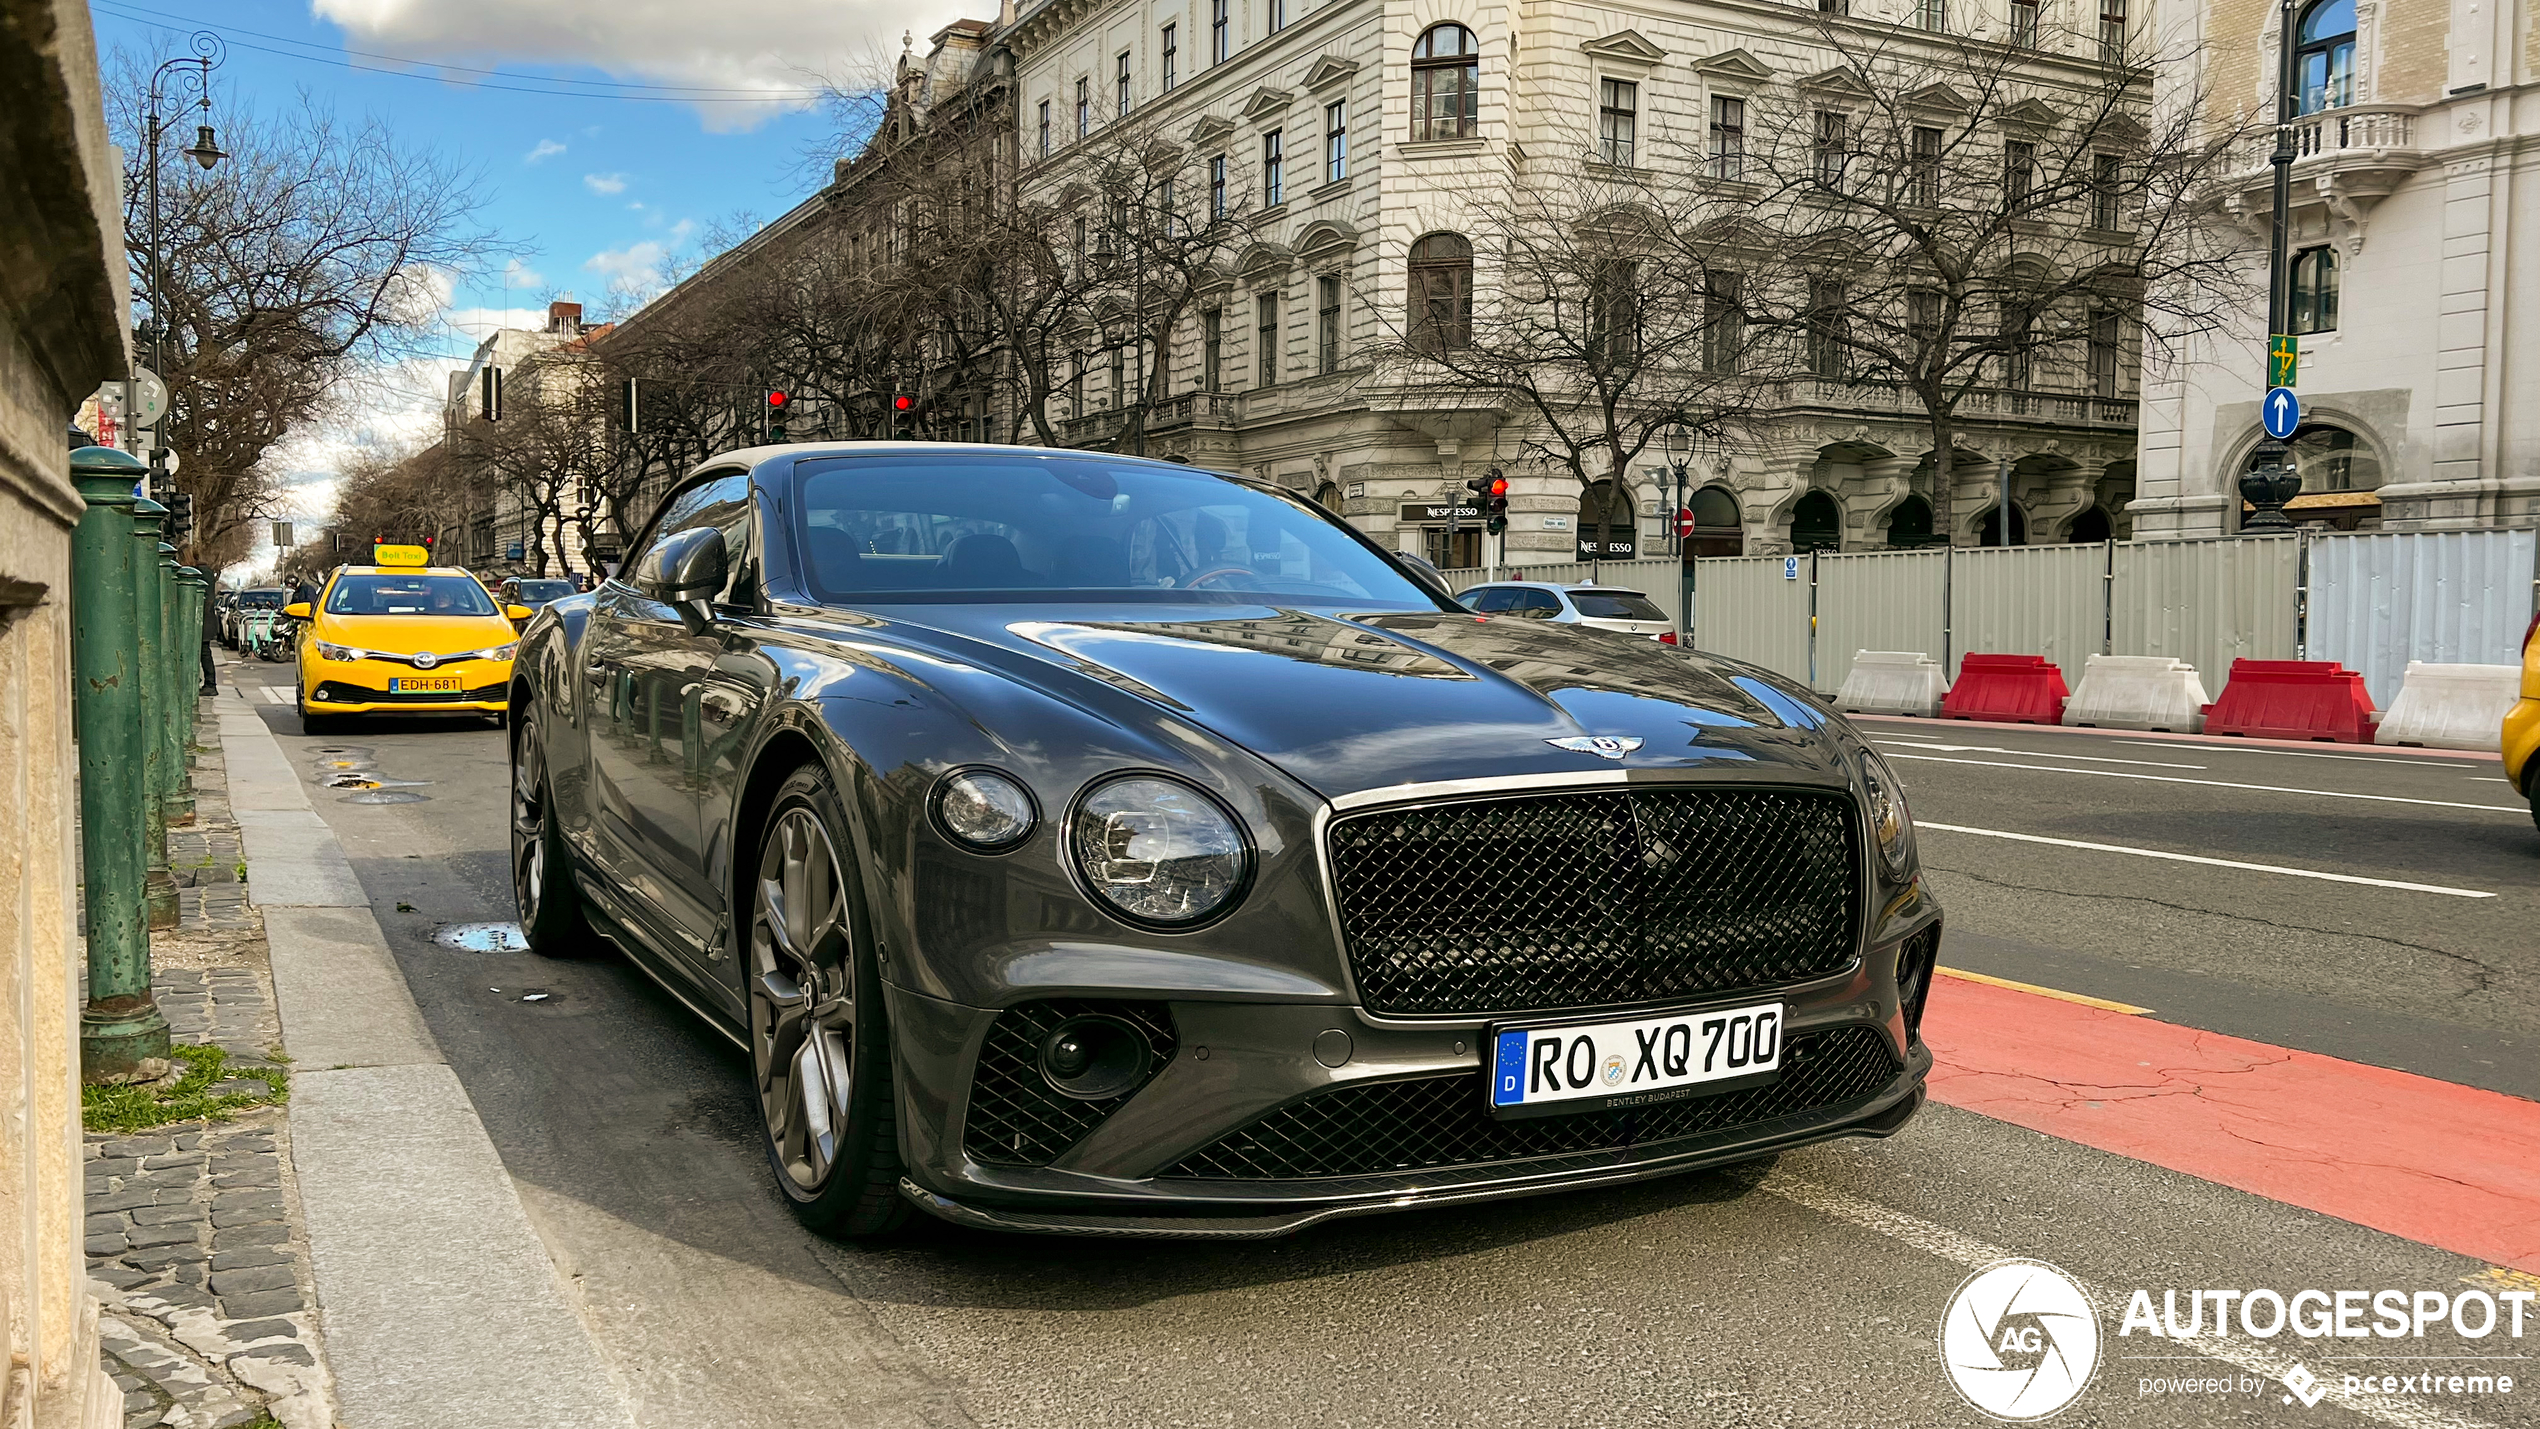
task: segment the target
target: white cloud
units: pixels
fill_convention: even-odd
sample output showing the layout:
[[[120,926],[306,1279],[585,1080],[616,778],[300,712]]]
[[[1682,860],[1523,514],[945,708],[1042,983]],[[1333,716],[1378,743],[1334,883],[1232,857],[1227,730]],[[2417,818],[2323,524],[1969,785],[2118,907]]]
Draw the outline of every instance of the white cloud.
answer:
[[[511,0],[312,0],[315,15],[340,25],[357,46],[423,61],[588,66],[616,79],[738,92],[696,96],[705,128],[721,131],[747,130],[781,110],[801,108],[815,73],[849,84],[875,73],[897,54],[902,31],[912,31],[921,47],[932,31],[959,17],[993,18],[997,7],[988,0],[920,0],[915,4],[852,0],[804,6],[799,0],[729,0],[706,6],[687,0],[546,0],[530,6]]]
[[[586,187],[595,194],[607,196],[624,193],[628,182],[622,173],[602,174],[585,174],[583,181]]]
[[[523,162],[534,165],[546,159],[567,152],[567,145],[553,140],[542,138],[533,149],[524,156]]]
[[[666,265],[670,257],[669,247],[660,241],[644,240],[622,249],[606,250],[591,257],[583,266],[608,280],[612,286],[647,294],[663,286]]]
[[[522,288],[535,289],[543,287],[546,282],[544,275],[532,268],[523,258],[516,256],[507,260],[504,269],[504,287],[509,288]]]

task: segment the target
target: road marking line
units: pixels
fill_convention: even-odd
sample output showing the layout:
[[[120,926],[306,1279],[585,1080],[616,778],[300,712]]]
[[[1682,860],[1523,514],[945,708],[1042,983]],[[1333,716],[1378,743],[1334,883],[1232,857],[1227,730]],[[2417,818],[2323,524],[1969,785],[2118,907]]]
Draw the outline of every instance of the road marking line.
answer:
[[[2183,854],[2167,851],[2064,839],[1922,821],[1916,821],[1919,828],[2013,840],[2023,842],[2129,855],[2240,870],[2264,872],[2367,886],[2469,898],[2495,898],[2493,892],[2324,872],[2320,871]]]
[[[2113,770],[2085,770],[1897,753],[1892,758],[2011,769],[2032,772],[2051,772],[2288,794],[2464,809],[2524,816],[2529,811],[2518,807],[2477,805],[2456,802],[2315,789],[2304,789],[2142,774]]]
[[[293,703],[291,697],[297,691],[288,691],[281,687],[267,685],[261,688],[263,696],[269,703],[278,704]]]
[[[2047,753],[1995,747],[1961,745],[1942,743],[1915,743],[1894,739],[1874,739],[1874,742],[1899,745],[1908,748],[1921,748],[1943,753],[1981,752],[2047,759],[2066,759],[2084,762],[2111,763],[2154,767],[2203,770],[2206,765]]]
[[[1757,1189],[1971,1269],[2016,1257],[2013,1252],[1918,1217],[1775,1168],[1755,1184]],[[2406,1429],[2484,1429],[2484,1422],[2448,1413],[2427,1403],[2396,1398],[2347,1398],[2332,1391],[2328,1402],[2367,1418]],[[2290,1372],[2298,1360],[2259,1344],[2230,1339],[2164,1337],[2152,1345],[2186,1349],[2276,1382]],[[2077,1287],[2110,1321],[2121,1317],[2129,1296],[2076,1276]]]
[[[1938,975],[2032,994],[2128,1015],[2141,1015],[2151,1013],[2152,1009],[1944,966],[1934,968]]]

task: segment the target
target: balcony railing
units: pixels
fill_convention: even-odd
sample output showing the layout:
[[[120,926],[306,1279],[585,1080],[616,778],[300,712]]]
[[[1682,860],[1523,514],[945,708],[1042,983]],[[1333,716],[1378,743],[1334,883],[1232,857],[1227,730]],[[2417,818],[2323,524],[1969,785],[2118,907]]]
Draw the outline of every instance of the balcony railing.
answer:
[[[1164,430],[1190,426],[1221,429],[1232,425],[1238,417],[1238,394],[1222,392],[1192,392],[1168,399],[1149,412],[1148,422],[1149,430]]]
[[[2360,105],[2323,110],[2299,117],[2291,126],[2296,162],[2326,155],[2354,154],[2358,157],[2415,151],[2416,106]],[[2277,144],[2273,128],[2266,128],[2250,140],[2243,152],[2243,168],[2254,170],[2267,168]]]
[[[2018,389],[1972,389],[1962,396],[1956,409],[1959,417],[2024,419],[2070,425],[2134,427],[2138,418],[2138,402],[2133,399]],[[1776,405],[1832,408],[1922,416],[1923,404],[1909,389],[1891,382],[1849,382],[1808,380],[1784,384]]]

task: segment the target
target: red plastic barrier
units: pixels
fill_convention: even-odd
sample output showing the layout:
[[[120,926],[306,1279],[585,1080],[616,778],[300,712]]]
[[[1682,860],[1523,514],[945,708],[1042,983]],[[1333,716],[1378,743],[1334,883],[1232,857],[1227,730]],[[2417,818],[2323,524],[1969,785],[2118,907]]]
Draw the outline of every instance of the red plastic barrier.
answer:
[[[2007,654],[1969,654],[1962,659],[1960,676],[1943,697],[1941,712],[1943,718],[2025,723],[2058,724],[2069,692],[2059,668],[2044,656]]]
[[[2220,698],[2205,707],[2207,733],[2287,739],[2360,743],[2372,743],[2377,718],[2362,676],[2332,661],[2298,661],[2235,659]]]

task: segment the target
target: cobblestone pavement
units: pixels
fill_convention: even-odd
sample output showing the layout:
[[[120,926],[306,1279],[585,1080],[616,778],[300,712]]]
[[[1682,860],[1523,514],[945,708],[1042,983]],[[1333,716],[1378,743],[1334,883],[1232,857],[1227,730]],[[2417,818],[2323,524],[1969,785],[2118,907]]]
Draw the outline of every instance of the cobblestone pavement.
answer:
[[[291,1429],[332,1429],[333,1403],[289,1157],[286,1112],[260,1106],[222,1123],[184,1122],[129,1136],[86,1137],[86,1245],[90,1275],[103,1306],[100,1335],[105,1367],[125,1392],[125,1428],[215,1429],[272,1418]],[[178,929],[154,936],[154,992],[178,1043],[219,1045],[241,1069],[269,1067],[281,1049],[263,935],[239,876],[240,847],[217,748],[195,759],[197,821],[170,836],[170,862],[180,884],[183,915]],[[249,1079],[210,1089],[264,1091],[262,1082]],[[207,700],[204,730],[217,728]]]

